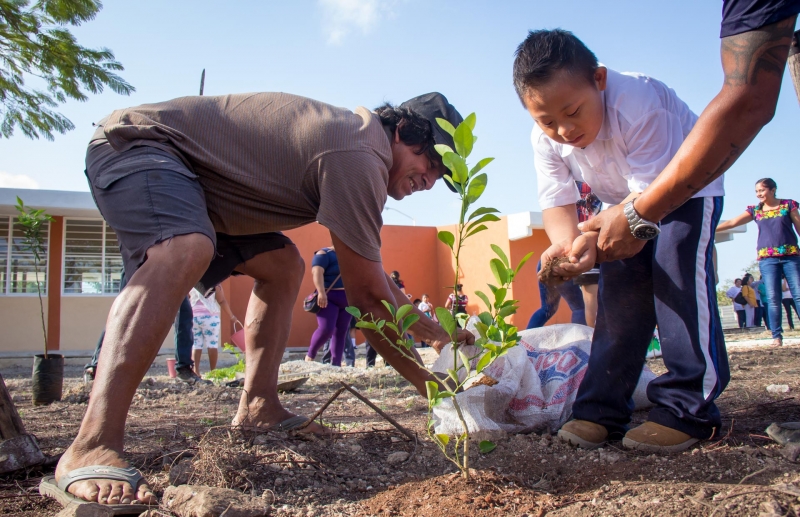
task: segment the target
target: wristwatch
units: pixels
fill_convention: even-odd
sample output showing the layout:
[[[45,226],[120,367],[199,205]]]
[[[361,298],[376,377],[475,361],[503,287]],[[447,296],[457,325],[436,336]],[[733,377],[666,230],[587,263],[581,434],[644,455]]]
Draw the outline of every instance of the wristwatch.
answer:
[[[624,205],[624,213],[627,219],[632,235],[639,240],[651,240],[660,234],[660,229],[658,224],[644,219],[637,213],[634,207],[635,198]]]

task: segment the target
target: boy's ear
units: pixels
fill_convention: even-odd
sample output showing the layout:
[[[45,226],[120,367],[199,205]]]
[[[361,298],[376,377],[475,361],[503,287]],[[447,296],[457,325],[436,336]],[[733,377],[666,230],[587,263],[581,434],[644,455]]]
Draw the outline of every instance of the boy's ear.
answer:
[[[606,89],[607,75],[607,68],[601,65],[596,70],[594,74],[594,78],[598,89],[598,91],[603,91]]]

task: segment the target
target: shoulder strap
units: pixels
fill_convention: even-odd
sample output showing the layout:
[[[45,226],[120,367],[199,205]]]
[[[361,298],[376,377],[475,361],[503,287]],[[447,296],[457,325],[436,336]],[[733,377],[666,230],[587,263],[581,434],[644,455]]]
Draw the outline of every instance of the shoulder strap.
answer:
[[[339,274],[325,291],[326,295],[341,277],[341,274]]]

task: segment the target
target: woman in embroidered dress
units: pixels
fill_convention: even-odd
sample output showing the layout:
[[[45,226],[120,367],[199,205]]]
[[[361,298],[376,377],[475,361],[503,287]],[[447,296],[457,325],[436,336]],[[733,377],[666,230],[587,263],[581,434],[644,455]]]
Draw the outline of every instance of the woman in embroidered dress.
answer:
[[[781,307],[781,298],[782,294],[781,279],[785,277],[796,305],[800,305],[800,251],[797,234],[800,233],[800,215],[797,202],[793,200],[776,198],[777,185],[774,180],[766,177],[757,181],[755,191],[760,204],[748,206],[746,211],[740,215],[722,223],[717,227],[717,231],[724,231],[754,221],[758,227],[758,262],[762,280],[767,288],[769,321],[773,339],[773,345],[782,346]]]

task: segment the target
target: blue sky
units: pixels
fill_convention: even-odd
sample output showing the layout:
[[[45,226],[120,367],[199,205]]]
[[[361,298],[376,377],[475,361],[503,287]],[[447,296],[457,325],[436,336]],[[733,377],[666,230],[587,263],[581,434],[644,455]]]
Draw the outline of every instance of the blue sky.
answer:
[[[126,69],[121,75],[138,89],[129,99],[108,91],[84,103],[68,102],[60,110],[74,122],[77,129],[52,141],[31,141],[18,134],[8,140],[0,140],[0,186],[22,186],[67,190],[88,190],[83,173],[84,148],[93,130],[91,123],[117,108],[197,94],[201,69],[207,69],[205,95],[255,91],[287,91],[349,108],[361,105],[373,108],[386,100],[397,103],[429,91],[442,91],[463,114],[478,113],[476,157],[493,156],[497,159],[488,169],[490,183],[482,202],[508,213],[539,209],[529,136],[532,122],[517,99],[510,81],[514,51],[530,29],[561,27],[575,32],[610,69],[645,73],[665,82],[699,114],[718,91],[722,81],[719,48],[720,1],[674,0],[667,2],[615,1],[514,1],[492,2],[441,0],[297,0],[290,2],[250,1],[163,1],[107,2],[97,18],[73,31],[84,46],[110,48]],[[775,120],[765,128],[727,175],[724,218],[732,217],[754,202],[754,180],[768,175],[778,182],[780,196],[800,198],[796,179],[798,103],[787,72]],[[456,204],[443,184],[430,191],[387,205],[413,216],[419,225],[452,224]],[[719,246],[720,278],[733,278],[755,258],[755,228],[751,224],[747,233]],[[385,212],[386,224],[408,224],[409,220],[394,211]]]

